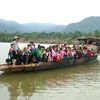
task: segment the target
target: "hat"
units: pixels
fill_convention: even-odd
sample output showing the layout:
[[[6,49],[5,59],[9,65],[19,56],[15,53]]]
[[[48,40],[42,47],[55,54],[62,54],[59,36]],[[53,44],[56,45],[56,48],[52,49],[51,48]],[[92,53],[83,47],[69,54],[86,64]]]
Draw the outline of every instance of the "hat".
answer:
[[[27,47],[25,45],[23,49],[26,49]]]
[[[17,36],[14,36],[13,40],[14,39],[21,39]]]

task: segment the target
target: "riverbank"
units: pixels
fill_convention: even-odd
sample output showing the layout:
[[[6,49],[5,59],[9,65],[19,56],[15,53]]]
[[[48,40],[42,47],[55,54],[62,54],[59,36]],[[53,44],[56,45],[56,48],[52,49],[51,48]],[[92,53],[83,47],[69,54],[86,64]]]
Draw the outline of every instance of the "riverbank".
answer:
[[[79,41],[76,39],[48,39],[50,38],[44,39],[35,39],[31,40],[33,39],[29,40],[25,40],[24,38],[20,38],[19,42],[22,43],[30,43],[28,42],[33,41],[35,43],[48,44],[66,44],[64,43],[73,44],[79,44]]]

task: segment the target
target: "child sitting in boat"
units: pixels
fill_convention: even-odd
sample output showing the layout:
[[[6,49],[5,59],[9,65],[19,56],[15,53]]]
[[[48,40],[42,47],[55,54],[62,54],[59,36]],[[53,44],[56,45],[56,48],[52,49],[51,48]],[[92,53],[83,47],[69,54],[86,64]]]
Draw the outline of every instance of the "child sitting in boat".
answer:
[[[8,54],[8,59],[7,57],[6,62],[12,65],[13,53],[13,44],[10,44],[10,48]]]
[[[48,61],[48,54],[45,48],[42,50],[42,61],[44,62]]]
[[[29,48],[29,45],[26,46],[28,47],[24,47],[23,50],[22,60],[23,64],[29,64],[30,56],[31,52]]]
[[[43,47],[42,49],[41,45],[38,45],[37,52],[37,56],[39,61],[43,60],[42,59]]]
[[[34,43],[32,42],[34,41],[30,41],[30,48],[31,54],[30,59],[30,63],[33,63],[34,61],[38,63],[37,50]],[[35,58],[35,59],[34,60],[34,58]]]

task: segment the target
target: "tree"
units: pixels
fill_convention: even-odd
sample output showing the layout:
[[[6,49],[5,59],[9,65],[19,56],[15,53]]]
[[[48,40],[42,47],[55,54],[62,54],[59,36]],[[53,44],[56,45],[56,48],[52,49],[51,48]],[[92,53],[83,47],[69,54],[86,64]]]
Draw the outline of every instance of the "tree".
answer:
[[[100,35],[100,33],[97,29],[94,34],[95,37],[99,37]]]

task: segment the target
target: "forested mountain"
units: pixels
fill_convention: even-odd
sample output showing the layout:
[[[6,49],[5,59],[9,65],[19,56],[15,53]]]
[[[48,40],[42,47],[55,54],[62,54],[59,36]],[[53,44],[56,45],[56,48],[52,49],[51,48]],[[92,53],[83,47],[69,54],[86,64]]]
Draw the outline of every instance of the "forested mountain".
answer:
[[[6,32],[10,33],[18,31],[23,32],[35,32],[33,31],[40,32],[45,31],[52,28],[56,26],[55,24],[43,23],[30,23],[20,24],[14,21],[9,21],[1,19],[0,20],[0,32]]]
[[[42,31],[51,32],[72,32],[76,31],[85,32],[94,32],[95,30],[99,30],[100,32],[100,18],[99,16],[97,17],[89,17],[84,19],[79,22],[75,23],[72,23],[68,25],[59,25],[47,23],[30,23],[20,24],[14,21],[9,21],[1,19],[0,20],[0,32],[5,32],[10,33],[18,31],[23,32],[35,32],[33,31],[40,32],[44,32]]]
[[[0,32],[8,32],[8,33],[12,32],[10,33],[18,31],[22,32],[26,32],[27,31],[28,33],[29,29],[18,23],[14,21],[9,21],[1,19],[0,20]]]
[[[72,23],[68,25],[67,26],[64,31],[65,32],[72,32],[76,31],[85,32],[94,32],[96,30],[100,30],[100,17],[90,17],[86,18],[81,21],[76,23]]]
[[[67,25],[56,25],[56,26],[46,31],[47,32],[63,32],[65,29]]]
[[[22,25],[30,30],[30,32],[35,32],[33,31],[40,32],[45,31],[50,29],[56,26],[55,24],[45,23],[24,23],[26,24],[22,24]]]

